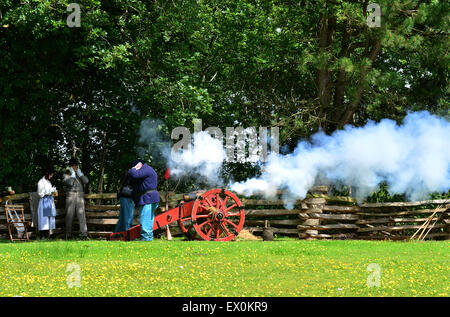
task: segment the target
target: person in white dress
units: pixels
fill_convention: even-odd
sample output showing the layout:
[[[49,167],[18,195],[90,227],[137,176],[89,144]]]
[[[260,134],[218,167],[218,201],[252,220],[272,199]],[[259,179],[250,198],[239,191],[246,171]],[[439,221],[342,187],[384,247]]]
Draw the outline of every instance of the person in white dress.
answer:
[[[50,237],[52,233],[55,228],[55,224],[56,210],[54,201],[53,197],[53,193],[57,192],[56,187],[52,185],[50,181],[53,177],[54,173],[53,167],[49,167],[45,173],[45,176],[40,179],[38,183],[37,190],[39,197],[40,197],[38,209],[38,228],[40,237]]]

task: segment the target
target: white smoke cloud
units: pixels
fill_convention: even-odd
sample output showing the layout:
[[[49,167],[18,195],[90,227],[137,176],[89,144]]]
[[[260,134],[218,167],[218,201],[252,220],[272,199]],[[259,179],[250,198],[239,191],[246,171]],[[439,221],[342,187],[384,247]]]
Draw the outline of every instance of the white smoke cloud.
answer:
[[[360,201],[376,190],[380,182],[387,181],[391,193],[405,193],[407,198],[414,201],[426,198],[431,193],[437,191],[443,192],[450,190],[450,123],[445,119],[424,112],[409,113],[400,126],[391,120],[385,119],[378,123],[370,122],[365,127],[356,127],[346,126],[344,130],[337,131],[330,136],[320,133],[315,134],[310,142],[301,141],[293,153],[286,155],[271,154],[261,176],[228,185],[231,190],[241,194],[250,195],[262,192],[267,197],[273,197],[277,189],[286,189],[284,198],[290,208],[293,201],[305,198],[308,190],[317,183],[341,182],[352,186],[355,190],[355,196]]]
[[[198,183],[206,181],[212,186],[221,186],[223,182],[220,176],[222,165],[226,157],[226,153],[222,143],[205,131],[201,131],[193,134],[192,139],[193,141],[189,148],[182,150],[176,157],[172,157],[172,143],[167,133],[167,128],[163,122],[157,119],[148,118],[142,121],[140,125],[138,133],[140,146],[137,147],[138,156],[143,158],[147,156],[151,157],[152,163],[158,163],[165,162],[166,166],[171,169],[171,175],[176,178],[191,177],[195,183],[196,177],[201,177]]]
[[[171,158],[169,161],[169,166],[171,169],[171,174],[177,177],[181,177],[191,175],[199,175],[203,177],[212,185],[221,185],[222,181],[220,174],[223,162],[226,158],[226,154],[222,143],[205,131],[200,131],[192,135],[193,143],[189,148],[181,151],[176,158]]]
[[[170,159],[171,144],[171,140],[167,135],[167,128],[161,120],[149,118],[141,121],[138,133],[140,146],[137,147],[137,152],[139,157],[143,158],[147,155],[151,157],[152,162],[157,161],[166,160]]]

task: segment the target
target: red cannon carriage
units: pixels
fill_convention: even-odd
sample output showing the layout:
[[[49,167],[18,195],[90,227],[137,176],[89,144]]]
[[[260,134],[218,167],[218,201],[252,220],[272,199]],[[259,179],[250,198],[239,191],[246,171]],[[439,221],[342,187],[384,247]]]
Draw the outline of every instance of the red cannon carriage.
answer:
[[[189,194],[184,201],[180,201],[177,207],[168,210],[155,216],[153,230],[163,228],[173,222],[177,222],[183,233],[190,239],[201,239],[211,241],[229,241],[238,235],[244,224],[245,218],[245,213],[241,202],[236,195],[225,189],[213,189],[200,194]],[[127,241],[139,238],[140,234],[140,225],[130,228],[129,231],[113,233],[108,236],[108,240],[122,240]]]

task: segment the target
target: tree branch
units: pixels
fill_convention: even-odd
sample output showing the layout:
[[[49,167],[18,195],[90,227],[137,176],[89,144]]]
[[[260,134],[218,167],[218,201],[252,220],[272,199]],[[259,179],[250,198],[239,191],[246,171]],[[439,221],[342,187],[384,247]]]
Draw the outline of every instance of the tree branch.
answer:
[[[364,90],[364,81],[367,74],[371,68],[376,58],[381,50],[381,41],[376,39],[372,46],[372,48],[367,57],[369,58],[371,62],[370,66],[365,66],[362,71],[359,77],[356,97],[349,106],[347,110],[344,115],[340,121],[338,128],[342,128],[345,125],[349,123],[351,118],[356,111],[360,103]]]

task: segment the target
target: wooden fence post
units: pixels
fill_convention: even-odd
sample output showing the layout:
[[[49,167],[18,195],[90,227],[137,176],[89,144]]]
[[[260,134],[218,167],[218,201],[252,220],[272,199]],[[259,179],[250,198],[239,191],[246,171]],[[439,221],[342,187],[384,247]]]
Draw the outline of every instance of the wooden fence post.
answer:
[[[450,214],[447,208],[446,215],[447,215],[444,219],[443,221],[446,225],[446,230],[445,230],[447,234],[446,238],[444,239],[446,240],[450,240]]]
[[[320,225],[320,219],[314,218],[308,218],[302,223],[301,228],[299,226],[299,238],[303,238],[307,240],[313,240],[318,237],[318,230],[313,228]],[[313,214],[321,214],[326,203],[326,198],[308,198],[303,201],[307,206],[307,210],[306,212],[308,215]],[[309,193],[316,194],[325,194],[329,189],[325,186],[316,186],[311,189]],[[312,229],[304,229],[304,226],[312,227]]]

